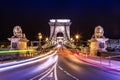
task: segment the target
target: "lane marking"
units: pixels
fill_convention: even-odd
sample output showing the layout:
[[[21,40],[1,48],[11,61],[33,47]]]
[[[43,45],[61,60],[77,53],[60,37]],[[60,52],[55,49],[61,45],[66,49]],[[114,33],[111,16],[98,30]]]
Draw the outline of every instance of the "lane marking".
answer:
[[[79,79],[68,72],[63,69],[63,68],[59,66],[57,67],[67,75],[71,77],[76,80],[80,80]]]
[[[39,75],[36,76],[30,79],[31,80],[33,80],[46,73],[49,72],[50,68],[49,69],[45,71]]]
[[[56,65],[56,62],[55,64],[52,68],[52,70],[51,68],[49,72],[48,72],[39,79],[40,80],[44,79],[44,78],[50,74],[54,69]]]
[[[54,69],[54,79],[57,80],[58,80],[57,73],[57,62],[56,65]]]
[[[48,76],[56,67],[57,63],[57,61],[52,68],[50,68],[42,73],[30,79],[31,80],[36,80],[36,78],[39,78],[42,74],[43,76],[39,79],[37,80],[41,80]],[[55,75],[55,80],[58,80],[57,75],[55,72],[54,77]],[[45,74],[45,75],[44,76],[44,74]]]

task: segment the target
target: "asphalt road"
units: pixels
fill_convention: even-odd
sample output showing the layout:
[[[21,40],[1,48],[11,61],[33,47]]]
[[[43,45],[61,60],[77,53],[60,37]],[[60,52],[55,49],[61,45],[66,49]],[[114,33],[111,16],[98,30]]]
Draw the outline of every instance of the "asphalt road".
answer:
[[[70,52],[68,51],[64,51],[66,52],[65,55],[62,55],[58,53],[58,55],[55,55],[49,58],[42,60],[38,60],[37,62],[33,61],[34,62],[30,61],[29,65],[28,62],[21,65],[22,64],[12,67],[9,68],[9,67],[1,69],[0,70],[0,80],[39,80],[37,79],[41,80],[41,78],[42,77],[46,74],[51,70],[53,70],[53,69],[55,65],[57,77],[58,80],[120,80],[120,73],[118,72],[119,73],[106,69],[102,69],[91,65],[85,62],[79,60],[75,57],[73,55],[69,54],[66,55],[67,52]],[[52,77],[51,79],[47,77],[47,78],[42,79],[43,80],[54,80],[53,76],[54,77],[55,77],[52,73]],[[55,72],[53,71],[51,72],[55,74]],[[48,75],[49,76],[51,73]]]
[[[115,72],[107,69],[103,69],[90,65],[89,64],[82,61],[78,60],[74,57],[66,57],[59,55],[57,69],[58,80],[120,80],[120,74],[119,72]]]
[[[57,60],[57,55],[55,55],[51,57],[43,60],[39,60],[35,61],[37,60],[30,61],[30,63],[28,62],[20,64],[18,64],[14,66],[7,67],[0,69],[0,80],[36,80],[43,76],[44,75],[55,65],[56,61],[54,60]]]

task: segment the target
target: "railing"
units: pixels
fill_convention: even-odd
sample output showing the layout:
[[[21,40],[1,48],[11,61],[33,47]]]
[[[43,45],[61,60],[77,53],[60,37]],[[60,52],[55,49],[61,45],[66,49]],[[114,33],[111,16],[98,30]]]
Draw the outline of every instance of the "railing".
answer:
[[[89,54],[85,53],[79,53],[78,56],[79,54],[79,59],[80,59],[89,63],[97,65],[96,64],[98,65],[110,67],[112,67],[116,68],[114,67],[118,68],[119,67],[120,69],[120,53],[115,53],[111,52],[113,53],[109,52],[105,53],[107,52],[101,52],[100,51],[99,56],[90,56]]]
[[[101,55],[100,58],[101,58],[101,60],[104,59],[108,60],[108,64],[109,64],[109,66],[112,66],[112,64],[114,64],[115,63],[115,61],[120,61],[120,52],[105,52],[105,53],[103,53],[101,52]],[[102,64],[102,61],[101,61]],[[112,62],[112,61],[114,61]],[[105,54],[106,54],[106,55]],[[104,55],[105,55],[105,56]],[[119,57],[119,58],[118,58]],[[114,63],[113,62],[114,62]]]

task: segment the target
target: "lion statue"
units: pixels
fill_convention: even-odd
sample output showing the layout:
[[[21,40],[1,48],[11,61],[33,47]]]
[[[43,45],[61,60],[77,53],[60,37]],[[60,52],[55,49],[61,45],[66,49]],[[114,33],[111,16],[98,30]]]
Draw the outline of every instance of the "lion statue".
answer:
[[[13,29],[13,34],[14,36],[12,37],[22,38],[23,34],[22,33],[22,28],[19,26],[15,26]]]
[[[93,34],[92,38],[105,38],[104,35],[104,31],[103,27],[99,26],[97,26],[94,31],[94,36]]]

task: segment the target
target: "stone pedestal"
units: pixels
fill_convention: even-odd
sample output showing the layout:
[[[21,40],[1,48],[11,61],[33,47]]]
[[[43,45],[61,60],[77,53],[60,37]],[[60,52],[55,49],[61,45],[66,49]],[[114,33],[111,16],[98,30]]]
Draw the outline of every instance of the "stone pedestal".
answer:
[[[108,39],[109,38],[105,38],[104,34],[104,30],[103,27],[100,26],[96,26],[94,32],[93,36],[92,37],[90,41],[89,39],[90,45],[90,54],[94,56],[98,53],[96,52],[105,52],[107,47],[106,42]]]
[[[109,39],[107,38],[99,38],[98,40],[97,38],[98,46],[98,51],[102,52],[106,52],[107,51],[106,48],[107,48],[106,41]]]
[[[20,50],[26,50],[27,48],[27,44],[28,40],[27,39],[15,38],[8,38],[9,41],[11,41],[11,49],[17,50],[15,49]]]
[[[91,39],[90,41],[89,39],[90,45],[90,55],[93,56],[97,54],[98,48],[98,43],[96,39]]]
[[[90,44],[90,55],[93,56],[97,55],[98,50],[100,52],[105,52],[107,47],[106,42],[108,39],[109,38],[99,38],[97,39],[93,39],[89,40]]]

